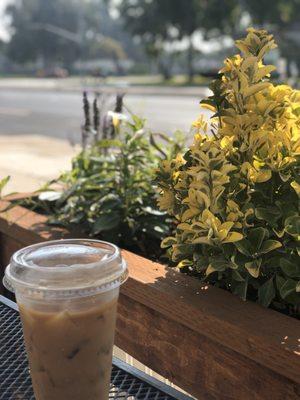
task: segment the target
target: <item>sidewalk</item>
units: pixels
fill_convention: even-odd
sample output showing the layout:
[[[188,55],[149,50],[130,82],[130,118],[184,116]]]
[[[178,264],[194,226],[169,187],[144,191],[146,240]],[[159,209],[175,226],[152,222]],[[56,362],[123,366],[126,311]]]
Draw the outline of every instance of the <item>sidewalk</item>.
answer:
[[[10,175],[10,180],[3,193],[6,194],[17,191],[20,192],[30,192],[36,190],[47,181],[58,177],[60,173],[70,168],[71,159],[77,151],[67,141],[43,136],[31,135],[0,135],[0,142],[1,153],[0,158],[0,178]]]
[[[121,79],[110,79],[104,80],[100,78],[86,77],[72,77],[63,79],[51,78],[0,78],[0,89],[11,89],[36,90],[63,91],[78,92],[82,92],[82,90],[95,90],[101,92],[110,93],[123,92],[128,94],[137,95],[175,96],[185,96],[204,97],[209,94],[209,89],[204,86],[169,86],[157,85],[154,80],[152,84],[142,85],[134,83],[125,77]]]

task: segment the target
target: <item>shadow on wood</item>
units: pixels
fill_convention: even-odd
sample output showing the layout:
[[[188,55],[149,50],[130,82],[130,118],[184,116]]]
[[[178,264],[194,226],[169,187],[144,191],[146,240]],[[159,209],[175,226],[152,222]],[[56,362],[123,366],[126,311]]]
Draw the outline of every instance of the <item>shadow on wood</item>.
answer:
[[[199,399],[285,400],[300,399],[299,321],[250,302],[244,302],[227,292],[217,288],[203,285],[197,280],[179,273],[167,267],[126,251],[122,251],[129,268],[129,279],[122,287],[121,291],[117,325],[116,344],[137,359]],[[0,237],[2,273],[11,253],[20,247],[41,241],[73,236],[69,231],[44,226],[47,218],[17,206],[0,216]]]

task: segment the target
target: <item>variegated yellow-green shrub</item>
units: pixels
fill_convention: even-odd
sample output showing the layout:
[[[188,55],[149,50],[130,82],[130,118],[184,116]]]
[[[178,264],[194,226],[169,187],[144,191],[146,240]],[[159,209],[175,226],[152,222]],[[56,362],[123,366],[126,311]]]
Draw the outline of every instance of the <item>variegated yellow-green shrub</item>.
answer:
[[[157,180],[161,189],[160,206],[177,220],[176,234],[163,240],[162,246],[167,248],[172,262],[183,270],[198,274],[204,280],[228,289],[245,299],[250,298],[265,306],[271,305],[284,311],[298,312],[300,303],[300,219],[299,213],[300,181],[300,92],[286,85],[273,85],[270,81],[270,74],[276,67],[262,64],[264,55],[276,46],[272,36],[265,31],[249,29],[246,39],[236,41],[236,45],[241,53],[226,60],[218,78],[211,85],[213,95],[202,101],[202,106],[214,112],[209,124],[202,116],[194,124],[195,133],[194,142],[187,152],[170,161],[163,161],[158,172]]]

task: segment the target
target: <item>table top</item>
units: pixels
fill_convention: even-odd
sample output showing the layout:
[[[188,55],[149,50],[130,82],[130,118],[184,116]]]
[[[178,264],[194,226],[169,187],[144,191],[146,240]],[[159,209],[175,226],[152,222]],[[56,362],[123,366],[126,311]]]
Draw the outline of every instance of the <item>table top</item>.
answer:
[[[15,303],[0,295],[0,400],[34,400],[34,396],[32,388],[27,359],[23,340],[22,329],[18,309]],[[131,400],[135,399],[142,400],[187,400],[191,398],[169,386],[146,374],[114,357],[113,362],[109,400],[116,399],[121,400]]]

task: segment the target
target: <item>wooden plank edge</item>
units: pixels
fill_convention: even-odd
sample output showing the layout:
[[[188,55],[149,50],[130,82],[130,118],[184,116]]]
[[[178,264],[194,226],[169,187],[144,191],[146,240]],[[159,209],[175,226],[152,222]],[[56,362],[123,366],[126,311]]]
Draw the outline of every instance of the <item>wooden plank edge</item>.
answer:
[[[199,281],[141,257],[127,251],[123,251],[124,256],[128,263],[130,276],[128,283],[121,289],[123,293],[135,300],[158,311],[166,317],[185,325],[202,335],[206,335],[212,339],[277,372],[296,382],[300,382],[299,331],[299,321],[270,310],[266,310],[254,303],[241,301],[233,295],[215,287],[201,285]],[[8,233],[17,240],[23,239],[24,246],[33,242],[63,237],[70,232],[64,230],[55,231],[50,227],[45,227],[46,217],[17,206],[0,215],[0,230]]]
[[[125,351],[197,398],[205,400],[264,400],[268,399],[277,400],[298,400],[300,395],[300,385],[289,379],[227,347],[218,344],[206,336],[202,335],[179,323],[167,318],[163,314],[132,299],[121,292],[119,303],[116,333],[116,344]]]

